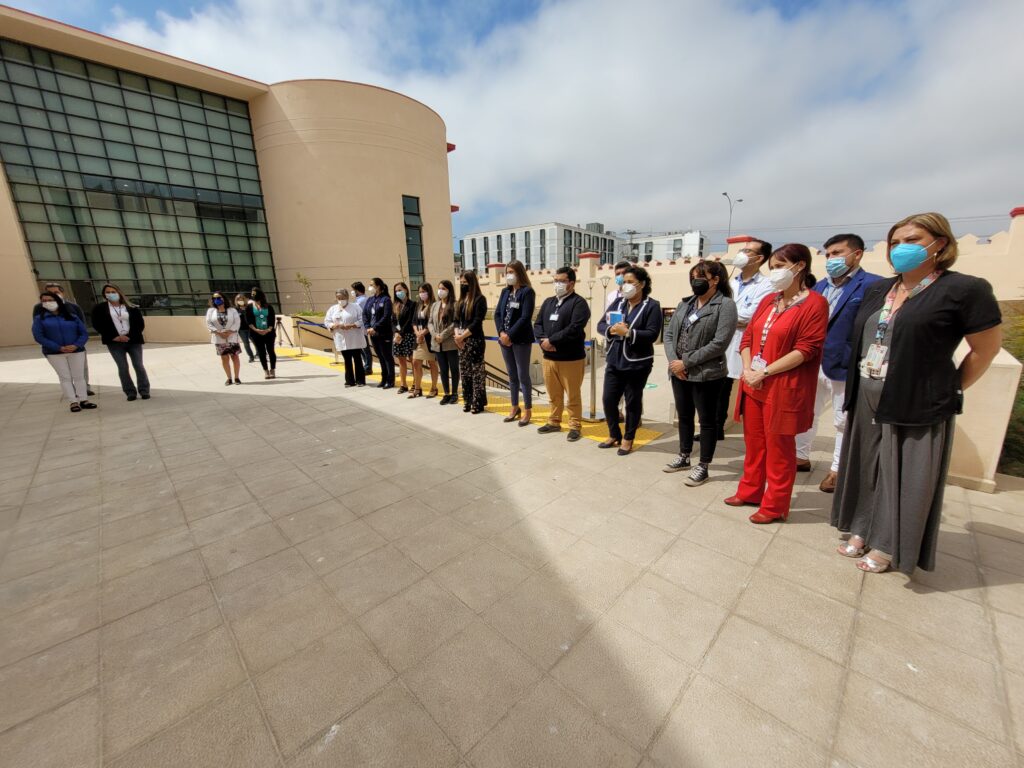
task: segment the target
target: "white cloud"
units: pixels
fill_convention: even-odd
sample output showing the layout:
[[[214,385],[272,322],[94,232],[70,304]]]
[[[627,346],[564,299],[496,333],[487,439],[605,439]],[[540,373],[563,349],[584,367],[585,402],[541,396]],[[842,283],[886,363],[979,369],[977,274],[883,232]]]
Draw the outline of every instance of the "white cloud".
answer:
[[[124,16],[103,30],[111,35],[270,83],[291,78],[330,77],[375,83],[407,93],[440,112],[459,151],[450,156],[453,200],[463,206],[454,228],[526,224],[543,220],[602,221],[611,228],[724,228],[728,216],[723,189],[746,200],[736,211],[733,231],[796,224],[891,221],[911,211],[935,208],[952,216],[1005,212],[1024,201],[1020,180],[1024,103],[1013,95],[1024,74],[1017,36],[1024,25],[1024,4],[1016,0],[908,0],[887,5],[879,2],[826,3],[787,21],[768,8],[752,9],[749,3],[690,0],[550,0],[527,20],[498,27],[476,43],[466,28],[477,28],[485,15],[478,4],[458,0],[439,10],[423,3],[238,0],[229,5],[209,4],[182,18],[161,13],[156,24]],[[820,237],[816,232],[773,233],[773,240]]]

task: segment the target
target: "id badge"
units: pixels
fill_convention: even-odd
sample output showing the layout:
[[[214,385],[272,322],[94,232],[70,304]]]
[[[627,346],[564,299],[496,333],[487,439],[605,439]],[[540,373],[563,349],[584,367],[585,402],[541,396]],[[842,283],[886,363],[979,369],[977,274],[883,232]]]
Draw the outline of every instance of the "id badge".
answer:
[[[751,362],[751,369],[754,371],[764,371],[767,366],[767,361],[759,354],[753,358]]]
[[[557,321],[559,317],[558,311],[550,315],[549,318],[550,321]]]
[[[512,301],[514,302],[509,302],[509,307],[512,309],[519,309],[520,305],[520,303],[516,301]]]
[[[688,317],[688,320],[691,325],[695,323],[698,319],[698,314],[695,312]]]
[[[880,373],[887,351],[887,347],[883,345],[875,343],[870,346],[864,360],[865,365],[869,371],[875,374]]]

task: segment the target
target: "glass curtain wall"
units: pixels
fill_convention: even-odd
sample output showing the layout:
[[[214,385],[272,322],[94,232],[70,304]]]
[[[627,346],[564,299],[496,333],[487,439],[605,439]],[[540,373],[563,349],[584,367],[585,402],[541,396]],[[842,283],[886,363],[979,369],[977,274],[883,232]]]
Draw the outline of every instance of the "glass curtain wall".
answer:
[[[205,311],[210,290],[245,291],[258,284],[278,304],[275,278],[247,103],[10,41],[0,38],[0,153],[39,282],[63,281],[82,305],[97,301],[103,282],[115,282],[150,314],[197,314]]]

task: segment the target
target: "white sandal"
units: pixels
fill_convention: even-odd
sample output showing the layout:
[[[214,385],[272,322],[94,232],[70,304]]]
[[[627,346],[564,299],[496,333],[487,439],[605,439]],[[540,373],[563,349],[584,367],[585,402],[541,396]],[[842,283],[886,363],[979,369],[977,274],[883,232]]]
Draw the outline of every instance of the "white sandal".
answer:
[[[886,572],[890,568],[891,562],[883,560],[877,560],[865,554],[861,559],[857,561],[856,566],[861,570],[868,573],[878,574]]]
[[[848,540],[839,546],[836,550],[837,553],[845,557],[852,558],[861,558],[865,553],[865,541],[861,536],[852,535]],[[855,539],[861,542],[860,546],[856,546],[851,543]]]

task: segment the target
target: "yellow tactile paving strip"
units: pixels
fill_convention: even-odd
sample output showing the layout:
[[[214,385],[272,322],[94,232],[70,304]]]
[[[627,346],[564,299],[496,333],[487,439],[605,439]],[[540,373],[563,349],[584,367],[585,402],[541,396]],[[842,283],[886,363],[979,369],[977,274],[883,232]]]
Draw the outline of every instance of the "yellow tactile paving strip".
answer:
[[[277,355],[292,358],[334,371],[339,375],[343,375],[343,365],[333,365],[333,359],[325,354],[307,351],[300,358],[296,349],[286,348],[277,348]],[[581,431],[583,437],[596,442],[600,442],[608,438],[607,425],[603,422],[584,422]],[[487,411],[504,417],[509,415],[511,411],[510,399],[489,392]],[[641,447],[662,436],[662,432],[641,427],[637,432],[633,447]],[[531,422],[538,425],[545,424],[550,413],[550,408],[546,405],[536,404],[533,409]],[[380,382],[380,375],[374,374],[367,377],[368,381]]]

